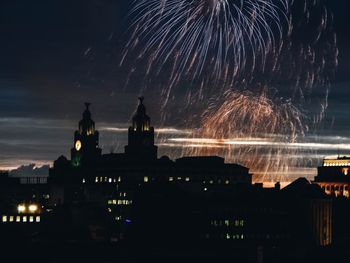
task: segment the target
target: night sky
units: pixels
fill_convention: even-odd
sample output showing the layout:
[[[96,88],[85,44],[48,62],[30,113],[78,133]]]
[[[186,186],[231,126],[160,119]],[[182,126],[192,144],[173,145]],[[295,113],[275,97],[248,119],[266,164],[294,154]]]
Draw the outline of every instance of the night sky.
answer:
[[[12,168],[24,164],[35,163],[39,165],[50,163],[61,154],[68,155],[73,139],[73,133],[81,116],[84,101],[89,101],[93,103],[92,107],[93,117],[101,134],[101,142],[104,152],[119,150],[126,142],[126,131],[110,128],[125,128],[136,106],[137,88],[126,89],[123,81],[126,73],[124,69],[119,67],[121,52],[127,37],[126,33],[129,22],[127,16],[130,0],[39,0],[35,1],[1,0],[0,5],[0,126],[0,168]],[[334,143],[338,137],[337,143],[345,144],[343,154],[350,154],[350,111],[349,106],[350,88],[350,17],[348,13],[350,2],[346,0],[326,0],[325,4],[334,14],[335,26],[338,38],[339,52],[339,65],[329,98],[329,106],[323,128],[318,133],[321,139],[328,143]],[[149,114],[152,118],[153,125],[157,127],[160,117],[154,99],[148,101],[145,93]],[[334,150],[323,149],[320,155],[334,154]],[[180,134],[182,127],[173,124]],[[162,153],[167,153],[167,149],[163,149]]]

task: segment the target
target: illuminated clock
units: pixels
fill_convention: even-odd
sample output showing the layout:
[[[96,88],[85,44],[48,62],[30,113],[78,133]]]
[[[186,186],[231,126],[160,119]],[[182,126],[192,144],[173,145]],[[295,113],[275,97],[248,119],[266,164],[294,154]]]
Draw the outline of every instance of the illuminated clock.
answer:
[[[76,151],[80,151],[80,150],[82,146],[81,141],[79,140],[77,140],[75,144],[75,147]]]

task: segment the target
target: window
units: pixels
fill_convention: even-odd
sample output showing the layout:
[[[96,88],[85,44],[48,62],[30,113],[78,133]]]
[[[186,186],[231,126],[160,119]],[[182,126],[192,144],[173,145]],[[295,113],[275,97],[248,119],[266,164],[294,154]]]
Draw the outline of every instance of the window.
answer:
[[[27,222],[27,216],[23,216],[22,219],[23,222]]]
[[[16,222],[20,222],[21,221],[21,217],[20,216],[16,216]]]
[[[7,216],[3,215],[5,216],[2,216],[2,222],[7,222]]]
[[[13,222],[14,220],[14,216],[10,216],[9,219],[10,222]]]
[[[29,222],[34,222],[34,217],[32,216],[29,217]]]
[[[190,178],[188,177],[186,177],[185,181],[189,182],[190,180]]]
[[[174,180],[173,177],[169,177],[169,181],[173,181]]]
[[[36,216],[36,221],[38,224],[41,220],[40,216]]]
[[[148,176],[144,176],[144,181],[146,184],[149,180]]]

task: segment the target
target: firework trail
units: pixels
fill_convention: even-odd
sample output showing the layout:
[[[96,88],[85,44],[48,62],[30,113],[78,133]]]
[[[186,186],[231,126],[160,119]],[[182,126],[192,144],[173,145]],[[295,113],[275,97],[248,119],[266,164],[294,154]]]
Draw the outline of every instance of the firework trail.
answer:
[[[247,75],[246,67],[251,71],[258,66],[264,68],[267,55],[272,53],[280,44],[283,29],[282,25],[287,23],[287,0],[154,0],[136,0],[131,13],[136,17],[134,23],[134,33],[127,44],[121,66],[131,50],[138,49],[138,60],[147,59],[146,75],[153,74],[160,75],[165,72],[171,72],[168,85],[163,90],[163,106],[166,105],[175,88],[185,79],[191,81],[203,81],[212,85],[226,87],[232,85],[234,80],[243,73]]]
[[[126,46],[121,64],[134,58],[132,54],[137,54],[134,65],[148,65],[144,68],[136,67],[136,72],[144,72],[146,89],[161,93],[164,122],[171,118],[172,104],[177,101],[186,101],[175,114],[182,116],[187,127],[201,127],[195,130],[193,138],[224,139],[265,137],[270,140],[283,138],[286,143],[295,142],[322,120],[327,106],[328,91],[337,63],[338,53],[335,34],[332,25],[332,16],[319,0],[293,0],[139,0],[133,4],[132,14],[137,14],[133,26],[133,34]],[[286,158],[287,155],[297,156],[298,150],[287,150],[280,147],[268,150],[250,146],[246,147],[231,145],[225,148],[203,147],[186,147],[183,154],[216,155],[223,155],[230,161],[238,162],[250,167],[261,176],[260,180],[284,180],[283,176],[292,168],[303,162],[297,158]],[[195,108],[196,114],[192,117]]]

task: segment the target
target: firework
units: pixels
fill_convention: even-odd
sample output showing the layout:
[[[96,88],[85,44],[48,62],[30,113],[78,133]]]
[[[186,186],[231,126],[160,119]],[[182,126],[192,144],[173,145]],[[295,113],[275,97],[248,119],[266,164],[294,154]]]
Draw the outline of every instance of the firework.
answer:
[[[336,36],[332,27],[332,16],[320,1],[294,0],[139,0],[134,3],[133,14],[137,14],[133,26],[133,34],[126,46],[122,63],[136,58],[135,64],[142,65],[147,64],[145,68],[136,67],[136,73],[144,72],[146,89],[162,94],[163,122],[172,118],[171,113],[182,117],[184,124],[190,128],[198,127],[192,136],[218,140],[264,137],[272,141],[277,137],[287,143],[295,143],[309,131],[314,129],[322,119],[327,106],[328,91],[337,63],[337,53]],[[225,156],[229,161],[239,162],[250,167],[264,179],[269,175],[286,174],[291,167],[297,166],[302,162],[297,158],[284,158],[288,155],[297,156],[298,148],[292,150],[278,147],[268,150],[253,146],[231,145],[224,147],[193,147],[189,144],[182,154],[217,155]],[[185,101],[177,111],[172,108],[173,102]]]
[[[202,80],[213,85],[227,86],[232,85],[233,80],[246,73],[247,66],[251,72],[255,66],[265,67],[266,56],[278,48],[282,34],[282,25],[287,23],[287,0],[160,0],[139,0],[134,2],[134,7],[131,12],[136,18],[134,22],[134,32],[126,48],[121,65],[131,50],[138,49],[138,60],[147,59],[146,75],[153,74],[159,75],[167,71],[171,72],[169,84],[163,90],[165,106],[173,90],[185,79],[191,81]]]

